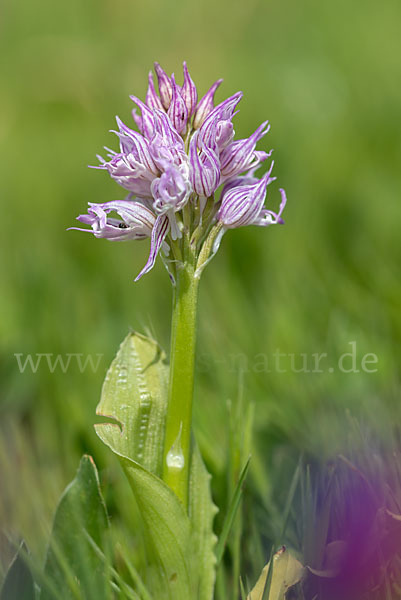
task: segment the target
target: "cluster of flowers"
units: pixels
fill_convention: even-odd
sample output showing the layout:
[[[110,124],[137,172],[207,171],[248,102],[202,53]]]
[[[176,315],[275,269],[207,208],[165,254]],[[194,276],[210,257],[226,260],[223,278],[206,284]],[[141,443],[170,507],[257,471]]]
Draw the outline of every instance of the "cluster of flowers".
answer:
[[[264,177],[255,178],[255,170],[272,154],[256,150],[256,144],[269,130],[268,122],[263,122],[249,138],[234,141],[233,117],[243,93],[237,93],[214,107],[214,95],[222,80],[217,80],[198,103],[197,91],[184,61],[184,79],[182,87],[176,83],[174,75],[169,78],[159,64],[155,63],[159,94],[157,94],[151,71],[145,103],[134,96],[130,96],[140,111],[133,110],[133,118],[140,133],[128,127],[117,117],[120,151],[116,153],[106,147],[108,161],[99,156],[100,166],[95,168],[107,170],[111,177],[130,194],[124,199],[99,204],[89,203],[88,213],[77,217],[80,222],[90,225],[92,229],[71,228],[91,232],[97,237],[112,240],[138,240],[151,237],[150,257],[137,279],[152,268],[160,251],[168,253],[174,242],[181,239],[185,226],[184,211],[189,211],[191,221],[202,225],[202,216],[207,205],[208,218],[204,220],[204,228],[218,227],[220,236],[228,229],[249,225],[266,226],[283,222],[281,216],[286,201],[285,192],[281,190],[281,204],[277,214],[264,208],[267,187],[275,178],[271,176],[273,162]],[[221,185],[222,189],[218,199],[214,194]],[[110,217],[109,213],[117,213],[119,218]]]

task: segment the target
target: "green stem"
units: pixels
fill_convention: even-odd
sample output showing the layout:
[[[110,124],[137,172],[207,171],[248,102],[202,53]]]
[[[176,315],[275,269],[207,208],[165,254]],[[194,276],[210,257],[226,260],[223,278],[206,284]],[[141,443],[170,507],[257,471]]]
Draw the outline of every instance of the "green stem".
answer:
[[[188,494],[191,440],[192,402],[193,398],[195,355],[197,296],[199,279],[195,278],[196,257],[190,246],[186,243],[185,262],[181,269],[177,270],[176,284],[174,292],[171,337],[170,375],[168,408],[166,424],[163,469],[163,479],[176,494],[187,510],[188,504]],[[175,456],[178,460],[170,460]]]

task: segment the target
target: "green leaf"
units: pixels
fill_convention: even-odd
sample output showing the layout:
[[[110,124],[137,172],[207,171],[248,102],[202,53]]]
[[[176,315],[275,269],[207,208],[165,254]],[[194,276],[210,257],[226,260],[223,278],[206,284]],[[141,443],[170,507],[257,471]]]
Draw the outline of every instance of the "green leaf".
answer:
[[[286,594],[289,589],[301,581],[304,574],[304,568],[300,562],[292,556],[292,554],[283,547],[273,557],[272,572],[269,592],[266,600],[284,600]],[[255,586],[248,596],[247,600],[263,600],[267,580],[270,568],[270,561],[263,569],[261,574]]]
[[[55,595],[51,590],[51,586],[56,589],[58,593],[63,599],[80,598],[87,600],[99,600],[106,599],[108,586],[106,582],[105,570],[87,540],[86,533],[101,547],[104,534],[108,527],[108,521],[104,502],[100,491],[97,470],[91,457],[83,455],[76,477],[65,490],[57,507],[45,564],[45,577],[50,581],[51,585],[42,588],[41,600],[54,600]]]
[[[0,600],[35,600],[35,595],[34,580],[29,567],[26,562],[25,557],[27,554],[27,549],[24,543],[22,543],[7,572],[4,581],[0,594]]]
[[[108,371],[103,385],[100,402],[96,410],[97,415],[111,418],[117,421],[121,427],[114,423],[102,423],[95,426],[96,432],[103,442],[118,454],[125,456],[137,462],[154,474],[161,476],[162,470],[164,431],[167,408],[168,367],[165,354],[154,340],[136,333],[130,333],[122,343],[117,354]]]
[[[132,589],[123,579],[118,572],[112,567],[108,558],[97,545],[85,530],[85,534],[90,544],[99,560],[103,563],[105,569],[109,570],[110,574],[113,578],[113,584],[114,588],[118,588],[119,592],[125,597],[131,600],[139,600],[139,596]],[[146,600],[149,600],[147,596]],[[142,600],[146,599],[144,598]]]
[[[246,600],[246,593],[243,582],[241,576],[240,579],[240,584],[241,600]]]
[[[167,402],[168,368],[165,355],[156,342],[136,333],[131,333],[124,340],[107,374],[102,390],[101,400],[97,408],[97,414],[117,420],[120,425],[113,423],[102,423],[95,425],[96,432],[105,444],[118,456],[132,488],[142,517],[146,525],[147,539],[153,551],[149,558],[153,561],[145,578],[148,589],[157,600],[209,600],[213,597],[215,557],[213,551],[215,541],[212,524],[216,509],[212,501],[210,490],[210,479],[195,443],[192,452],[190,472],[189,514],[187,515],[181,502],[170,488],[161,480]]]
[[[182,505],[172,490],[160,479],[129,458],[120,456],[121,461],[135,495],[142,517],[146,523],[148,536],[159,561],[157,572],[153,570],[152,586],[151,591],[156,599],[186,600],[197,597],[193,592],[191,566],[191,555],[194,551],[191,547],[191,529],[189,519],[185,513]]]
[[[215,570],[217,562],[214,550],[217,540],[213,532],[213,521],[218,509],[213,503],[210,488],[211,475],[207,471],[201,456],[198,446],[194,443],[190,473],[189,506],[189,514],[191,525],[192,546],[196,551],[195,557],[197,562],[193,567],[198,576],[197,593],[194,597],[200,600],[208,600],[213,597],[213,593],[215,581]]]
[[[249,457],[242,470],[238,481],[226,515],[224,521],[222,529],[215,552],[217,559],[217,563],[220,563],[224,552],[226,542],[232,527],[242,496],[242,487],[248,472],[251,457]]]

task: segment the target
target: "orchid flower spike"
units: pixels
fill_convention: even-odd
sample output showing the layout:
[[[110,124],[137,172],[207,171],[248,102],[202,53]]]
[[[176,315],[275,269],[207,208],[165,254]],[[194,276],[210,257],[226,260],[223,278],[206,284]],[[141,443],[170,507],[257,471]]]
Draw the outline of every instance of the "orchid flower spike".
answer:
[[[222,236],[227,230],[250,225],[263,226],[284,223],[282,215],[286,202],[286,193],[280,188],[281,201],[277,212],[265,206],[267,188],[276,178],[271,176],[273,164],[260,179],[254,174],[272,153],[255,148],[269,130],[268,121],[263,122],[248,138],[236,140],[233,120],[242,96],[241,91],[215,105],[214,96],[222,80],[217,80],[199,101],[196,87],[184,61],[182,84],[178,84],[173,73],[170,77],[159,64],[155,63],[158,93],[150,71],[145,102],[134,96],[130,96],[138,108],[133,111],[133,119],[139,130],[132,129],[117,118],[118,151],[106,149],[106,158],[99,156],[100,164],[95,168],[104,170],[129,194],[125,199],[102,203],[89,203],[87,214],[78,215],[77,220],[90,228],[74,227],[69,228],[91,232],[95,237],[118,241],[150,239],[150,253],[146,264],[136,279],[150,271],[161,252],[173,282],[190,254],[197,265],[196,273],[200,273],[217,250]]]

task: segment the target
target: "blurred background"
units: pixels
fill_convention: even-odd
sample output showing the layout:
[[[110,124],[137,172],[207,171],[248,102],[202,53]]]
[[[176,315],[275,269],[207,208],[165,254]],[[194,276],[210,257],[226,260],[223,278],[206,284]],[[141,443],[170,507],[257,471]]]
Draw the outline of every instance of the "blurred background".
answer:
[[[267,118],[272,128],[259,147],[274,150],[276,183],[270,187],[269,207],[278,208],[280,186],[286,189],[285,227],[251,228],[229,232],[201,281],[195,427],[207,464],[214,476],[216,501],[225,489],[230,433],[226,425],[228,406],[252,406],[255,418],[252,440],[252,462],[247,491],[250,506],[260,506],[255,528],[262,532],[262,555],[267,555],[275,518],[286,497],[298,459],[322,469],[360,436],[368,458],[370,435],[382,453],[391,452],[398,438],[400,421],[401,259],[400,231],[401,71],[399,31],[401,6],[398,0],[322,2],[318,0],[246,1],[85,0],[24,2],[2,1],[0,28],[1,69],[0,74],[0,189],[2,198],[0,328],[0,526],[10,535],[23,535],[36,555],[42,556],[58,495],[75,473],[82,452],[91,453],[100,467],[112,509],[122,474],[94,433],[95,411],[104,374],[128,330],[149,331],[168,349],[171,289],[162,264],[137,283],[132,282],[147,257],[147,243],[112,244],[75,231],[66,232],[87,203],[121,199],[124,193],[105,173],[88,169],[104,145],[117,148],[114,115],[130,123],[131,93],[143,98],[154,59],[169,72],[180,73],[185,58],[201,97],[218,77],[225,77],[215,99],[220,101],[240,89],[245,94],[235,119],[237,138],[249,135]],[[74,357],[65,370],[60,363],[50,369],[45,356],[34,369],[26,360],[30,354],[36,366],[39,353],[67,359],[69,353],[94,361],[81,368]],[[262,566],[248,554],[243,559],[243,570],[253,576]],[[363,369],[364,355],[373,353],[378,360]],[[316,373],[312,356],[327,353]],[[352,352],[343,362],[349,373],[337,368],[340,356]]]

